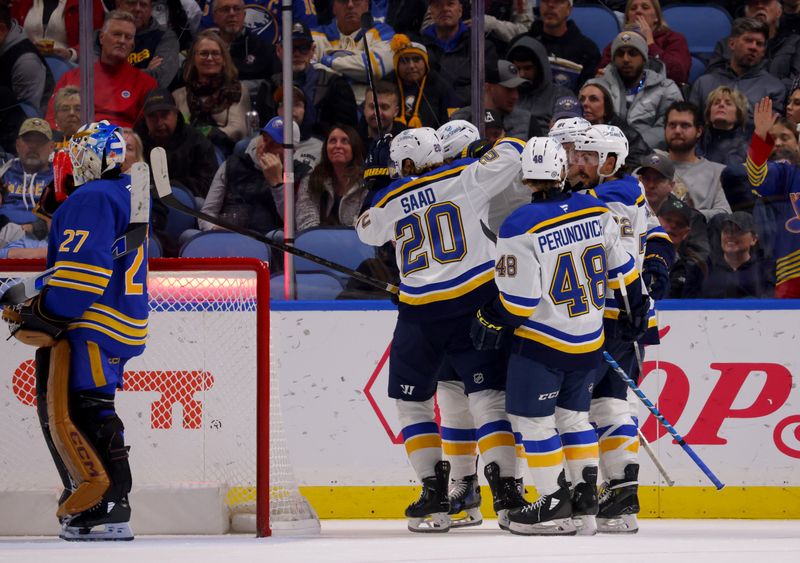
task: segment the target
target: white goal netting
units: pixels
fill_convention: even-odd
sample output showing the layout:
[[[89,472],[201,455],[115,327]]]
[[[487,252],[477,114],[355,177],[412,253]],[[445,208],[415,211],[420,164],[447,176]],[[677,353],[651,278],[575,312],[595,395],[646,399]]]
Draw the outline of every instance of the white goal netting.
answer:
[[[277,365],[270,364],[268,325],[269,315],[265,276],[259,277],[256,270],[218,260],[213,268],[192,270],[151,268],[148,278],[151,314],[146,352],[125,365],[124,390],[117,394],[117,409],[126,427],[134,485],[131,496],[134,531],[149,530],[157,515],[172,521],[161,533],[243,531],[255,531],[257,503],[257,429],[268,433],[269,493],[269,518],[272,531],[291,529],[314,531],[320,527],[312,508],[298,491],[283,430]],[[53,496],[52,515],[60,484],[41,435],[36,413],[32,349],[13,340],[2,343],[4,373],[0,393],[0,423],[6,431],[0,434],[0,494],[17,498],[25,491],[41,493],[50,489]],[[258,375],[269,380],[268,425],[258,418]],[[147,513],[149,522],[137,523],[136,516]],[[185,525],[174,522],[185,512]]]

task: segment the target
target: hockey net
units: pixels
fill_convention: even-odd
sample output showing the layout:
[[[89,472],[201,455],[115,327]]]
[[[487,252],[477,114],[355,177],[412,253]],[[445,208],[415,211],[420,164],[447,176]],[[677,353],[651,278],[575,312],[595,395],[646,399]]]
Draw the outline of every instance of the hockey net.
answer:
[[[311,506],[298,491],[282,424],[278,371],[271,349],[269,318],[269,281],[267,265],[253,259],[151,259],[147,285],[150,302],[149,336],[145,353],[126,364],[123,391],[117,394],[117,409],[126,427],[134,485],[130,500],[133,508],[132,526],[137,533],[214,533],[255,531],[259,536],[282,532],[313,533],[319,530],[319,522]],[[35,410],[33,349],[12,340],[2,343],[4,373],[0,414],[0,467],[5,478],[0,482],[0,498],[23,504],[24,492],[49,494],[52,499],[50,518],[55,522],[55,500],[61,487],[42,438]],[[2,277],[31,275],[21,270],[22,260],[0,265]],[[11,523],[11,533],[26,533]],[[0,533],[9,533],[4,524],[0,517]]]

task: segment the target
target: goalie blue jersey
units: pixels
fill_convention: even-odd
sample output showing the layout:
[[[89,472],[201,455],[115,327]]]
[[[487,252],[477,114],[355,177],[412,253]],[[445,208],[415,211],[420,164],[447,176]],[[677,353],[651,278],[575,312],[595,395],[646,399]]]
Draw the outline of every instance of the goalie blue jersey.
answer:
[[[139,355],[144,349],[148,323],[147,260],[146,244],[115,260],[112,253],[115,242],[129,228],[131,211],[130,176],[124,175],[117,180],[92,180],[78,189],[54,212],[48,245],[47,266],[56,269],[47,284],[44,306],[46,310],[58,316],[71,318],[67,335],[67,339],[94,341],[112,355],[127,357]]]

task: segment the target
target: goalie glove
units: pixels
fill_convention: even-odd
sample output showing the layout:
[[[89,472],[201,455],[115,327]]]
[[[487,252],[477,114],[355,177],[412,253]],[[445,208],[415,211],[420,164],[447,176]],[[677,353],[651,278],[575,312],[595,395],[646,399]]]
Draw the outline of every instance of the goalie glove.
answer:
[[[70,320],[66,318],[55,316],[45,311],[43,307],[43,300],[46,290],[43,291],[24,304],[4,307],[2,317],[9,325],[12,336],[18,339],[22,343],[38,347],[53,346],[58,339],[62,338]]]
[[[470,333],[471,340],[476,350],[491,350],[500,349],[506,339],[509,332],[509,328],[494,319],[490,312],[488,307],[483,307],[477,311],[476,316],[472,322]]]
[[[616,324],[616,335],[618,339],[628,342],[637,342],[644,336],[648,328],[649,311],[650,301],[649,297],[643,295],[641,300],[631,306],[630,315],[625,309],[621,309]]]

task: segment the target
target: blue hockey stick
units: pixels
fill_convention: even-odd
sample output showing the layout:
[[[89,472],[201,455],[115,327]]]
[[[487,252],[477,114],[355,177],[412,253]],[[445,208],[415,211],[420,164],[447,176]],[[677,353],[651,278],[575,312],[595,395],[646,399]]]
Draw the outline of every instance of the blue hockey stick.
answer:
[[[696,464],[708,477],[719,491],[725,486],[714,474],[687,443],[684,439],[664,417],[637,385],[619,365],[616,361],[609,353],[604,351],[603,354],[605,360],[611,367],[625,382],[633,391],[656,418]]]

